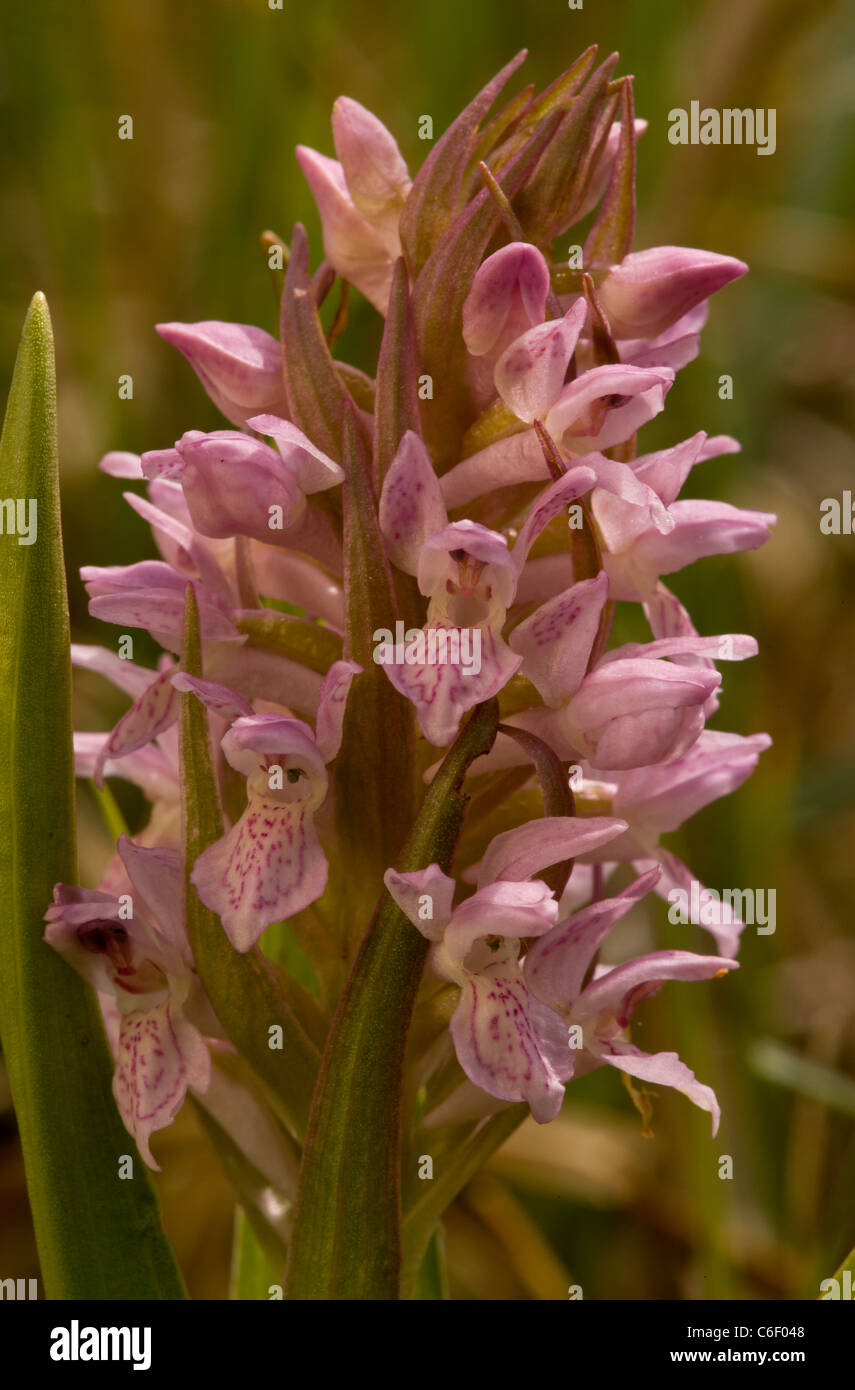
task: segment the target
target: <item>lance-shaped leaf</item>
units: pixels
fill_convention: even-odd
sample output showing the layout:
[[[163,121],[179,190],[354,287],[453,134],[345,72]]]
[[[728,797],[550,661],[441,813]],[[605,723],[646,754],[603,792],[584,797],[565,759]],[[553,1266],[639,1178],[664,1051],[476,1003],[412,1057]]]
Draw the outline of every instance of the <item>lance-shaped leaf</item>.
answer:
[[[459,207],[465,172],[478,142],[479,126],[508,80],[528,56],[524,49],[514,57],[477,95],[444,133],[424,163],[409,192],[400,220],[400,236],[411,274],[416,277],[452,221]]]
[[[404,1059],[411,1016],[429,943],[412,925],[388,894],[384,894],[352,969],[331,1027],[314,1098],[301,1170],[297,1211],[289,1256],[286,1296],[293,1299],[398,1299],[401,1255],[401,1105]],[[470,762],[491,749],[497,725],[498,705],[493,699],[478,707],[461,731],[430,786],[398,864],[402,872],[415,871],[435,862],[446,872],[450,870],[466,803],[462,785]]]
[[[341,431],[343,414],[351,400],[336,369],[326,341],[318,313],[309,272],[309,252],[305,229],[298,223],[294,230],[291,251],[281,302],[280,328],[285,366],[285,381],[291,419],[320,450],[338,461],[341,457]]]
[[[414,288],[413,304],[417,335],[425,370],[435,381],[435,400],[427,404],[422,418],[435,463],[446,467],[457,460],[460,438],[470,422],[470,409],[466,391],[457,384],[465,380],[466,350],[462,335],[462,310],[476,272],[501,222],[501,212],[488,188],[483,189],[449,228],[423,268]],[[503,171],[499,184],[507,200],[512,200],[525,183],[552,138],[560,116],[556,113],[545,122]]]
[[[561,123],[531,180],[516,202],[516,211],[527,234],[538,246],[547,247],[569,225],[568,213],[572,205],[572,192],[577,175],[588,154],[590,139],[605,100],[610,76],[618,57],[614,53],[595,71],[561,117]]]
[[[567,777],[556,754],[544,741],[524,730],[502,723],[499,731],[514,739],[522,748],[533,764],[540,784],[545,816],[573,816],[575,812],[574,798]],[[541,872],[540,876],[560,899],[572,871],[572,860],[567,860]]]
[[[21,338],[0,449],[0,470],[6,502],[0,539],[0,776],[0,894],[4,907],[0,943],[0,1033],[19,1127],[44,1289],[49,1299],[176,1299],[186,1296],[174,1256],[162,1230],[156,1198],[144,1166],[121,1121],[111,1090],[112,1063],[95,994],[43,940],[43,916],[56,882],[76,882],[74,779],[68,618],[58,493],[53,346],[48,306],[40,293],[31,303]],[[119,1157],[132,1155],[134,1180],[118,1181]]]
[[[290,1128],[298,1135],[303,1134],[320,1055],[311,1035],[316,1031],[317,1001],[293,980],[277,973],[257,948],[242,954],[232,948],[217,916],[202,903],[189,877],[198,855],[223,836],[223,819],[211,753],[206,707],[190,690],[182,693],[180,728],[182,815],[184,829],[186,928],[198,974],[214,1010],[229,1039],[271,1089]],[[201,676],[198,609],[193,585],[187,587],[182,668],[190,676]],[[281,1047],[271,1045],[271,1029],[281,1028]]]
[[[585,243],[583,260],[586,267],[604,267],[618,263],[631,251],[635,224],[635,125],[632,78],[628,77],[622,81],[620,141],[608,187]]]
[[[377,486],[381,485],[404,434],[409,430],[420,433],[417,379],[416,342],[406,268],[401,258],[395,268],[379,358],[376,386],[374,438],[374,479]]]
[[[381,666],[374,661],[375,633],[382,628],[394,631],[397,611],[393,581],[380,528],[368,461],[351,409],[344,419],[344,452],[343,519],[347,613],[344,656],[362,666],[362,673],[353,683],[345,711],[342,744],[335,766],[336,821],[341,858],[346,868],[345,897],[351,928],[359,926],[373,906],[384,870],[396,859],[414,811],[414,727],[412,706],[391,684]]]

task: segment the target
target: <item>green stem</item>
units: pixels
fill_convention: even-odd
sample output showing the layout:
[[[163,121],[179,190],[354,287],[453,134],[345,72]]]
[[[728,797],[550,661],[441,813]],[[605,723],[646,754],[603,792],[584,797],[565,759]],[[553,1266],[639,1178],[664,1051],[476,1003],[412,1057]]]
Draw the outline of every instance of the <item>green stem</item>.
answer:
[[[297,1210],[286,1278],[286,1297],[293,1299],[398,1299],[401,1261],[401,1106],[405,1049],[414,1002],[429,945],[388,895],[384,895],[360,948],[331,1027],[312,1104],[301,1171]],[[499,716],[496,700],[478,707],[449,752],[428,791],[400,859],[401,871],[415,871],[436,862],[447,872],[451,865],[467,800],[461,789],[470,762],[491,749]]]

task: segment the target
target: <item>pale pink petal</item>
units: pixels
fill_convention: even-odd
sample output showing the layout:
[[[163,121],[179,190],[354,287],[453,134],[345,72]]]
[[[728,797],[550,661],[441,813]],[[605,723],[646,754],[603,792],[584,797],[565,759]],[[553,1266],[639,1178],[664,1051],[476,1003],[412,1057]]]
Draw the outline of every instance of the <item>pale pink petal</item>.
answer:
[[[478,975],[467,975],[450,1027],[460,1065],[472,1081],[493,1096],[510,1101],[526,1100],[536,1121],[543,1124],[556,1117],[561,1107],[564,1087],[542,1052],[537,1030],[530,1015],[528,994],[515,959],[506,952],[502,952]]]
[[[479,865],[477,880],[479,888],[498,880],[520,880],[528,878],[547,867],[591,850],[610,841],[627,829],[626,822],[610,817],[543,817],[498,835],[492,841]]]
[[[512,558],[518,570],[522,571],[531,548],[546,526],[578,497],[589,491],[596,481],[596,474],[588,465],[569,469],[537,498],[530,507],[525,521],[514,544]]]
[[[231,721],[242,716],[249,716],[253,714],[252,706],[237,693],[228,687],[218,683],[191,676],[184,672],[180,672],[171,677],[172,686],[178,691],[194,693],[205,706],[222,717]]]
[[[383,483],[379,506],[379,518],[389,557],[398,568],[412,575],[417,573],[420,553],[425,542],[444,528],[448,521],[440,486],[427,450],[419,436],[408,430],[403,437]]]
[[[511,648],[523,657],[522,672],[535,686],[548,706],[562,705],[580,686],[584,678],[608,593],[608,580],[602,571],[596,578],[582,581],[544,604],[514,629],[509,638]]]
[[[586,317],[587,307],[584,299],[579,299],[562,318],[535,325],[508,347],[497,362],[494,374],[496,389],[501,397],[517,417],[529,423],[538,418],[543,419],[560,394],[568,367]]]
[[[204,1093],[210,1081],[210,1055],[201,1035],[169,997],[154,1008],[123,1013],[120,1022],[119,1046],[113,1082],[113,1093],[125,1126],[136,1141],[144,1161],[159,1172],[149,1146],[152,1133],[171,1124],[182,1106],[188,1088]]]
[[[515,338],[527,327],[543,320],[550,283],[549,269],[542,253],[529,243],[515,242],[502,248],[486,259],[477,271],[463,308],[463,335],[469,354],[483,356],[492,350],[507,337],[508,329]]]
[[[71,663],[76,668],[94,671],[103,676],[134,699],[141,695],[149,686],[155,673],[148,669],[137,666],[132,660],[120,658],[117,653],[100,646],[72,643],[70,647]]]
[[[195,323],[165,323],[155,326],[159,335],[182,353],[193,368],[210,398],[232,423],[243,427],[250,415],[285,408],[285,398],[281,347],[277,339],[256,326],[222,321],[204,321]]]
[[[93,775],[97,787],[103,787],[103,768],[108,759],[115,759],[141,748],[173,725],[177,719],[179,710],[179,701],[171,682],[173,668],[170,667],[156,677],[118,722],[103,746],[96,762]]]
[[[273,438],[280,455],[287,467],[293,474],[302,492],[307,494],[329,489],[342,481],[344,473],[341,467],[316,447],[296,425],[273,414],[266,413],[253,416],[247,422],[250,427],[258,432]]]
[[[320,689],[316,722],[315,741],[320,755],[325,763],[331,762],[338,752],[341,744],[345,708],[351,684],[354,676],[361,674],[363,668],[354,662],[341,660],[333,663],[323,681]]]
[[[525,955],[524,972],[527,984],[544,1002],[555,1007],[573,1003],[581,991],[585,976],[602,941],[613,925],[655,886],[661,871],[657,866],[638,877],[616,896],[599,900],[560,923],[534,943]]]
[[[252,948],[268,925],[295,916],[324,893],[329,868],[316,834],[313,819],[302,803],[280,804],[255,797],[232,829],[198,858],[190,875],[201,900],[219,916],[230,940],[238,951],[245,952]]]
[[[444,623],[435,623],[424,630],[426,640],[447,643],[444,651],[438,646],[437,651],[441,659],[385,664],[383,668],[392,685],[415,706],[423,735],[434,745],[444,747],[456,737],[461,718],[469,709],[498,693],[519,669],[521,659],[512,653],[501,637],[486,626],[463,630]],[[459,662],[452,660],[454,653],[453,643],[457,643],[461,658]],[[480,667],[476,669],[477,661],[476,638],[480,638]],[[430,645],[425,646],[425,657],[430,657]]]
[[[698,1107],[709,1112],[712,1118],[712,1137],[717,1134],[720,1117],[720,1110],[715,1093],[711,1088],[697,1081],[695,1075],[676,1053],[668,1052],[645,1054],[631,1044],[620,1040],[614,1040],[608,1050],[597,1051],[601,1060],[638,1079],[653,1085],[668,1086],[683,1093]]]
[[[401,873],[390,867],[384,875],[384,883],[393,899],[408,918],[424,936],[433,941],[440,940],[452,914],[452,905],[456,883],[434,863],[423,870]]]
[[[457,907],[445,932],[444,945],[449,959],[463,964],[470,950],[478,940],[487,937],[522,938],[538,937],[552,929],[558,917],[558,903],[546,882],[536,881],[503,881],[487,884]]]
[[[99,469],[108,475],[125,479],[143,479],[143,474],[140,455],[125,451],[110,451],[102,457],[98,465]]]
[[[149,914],[157,923],[171,945],[189,959],[189,950],[184,925],[184,881],[182,855],[176,850],[160,847],[144,847],[137,844],[126,835],[121,835],[117,843],[117,848],[132,885],[141,902],[144,915]]]

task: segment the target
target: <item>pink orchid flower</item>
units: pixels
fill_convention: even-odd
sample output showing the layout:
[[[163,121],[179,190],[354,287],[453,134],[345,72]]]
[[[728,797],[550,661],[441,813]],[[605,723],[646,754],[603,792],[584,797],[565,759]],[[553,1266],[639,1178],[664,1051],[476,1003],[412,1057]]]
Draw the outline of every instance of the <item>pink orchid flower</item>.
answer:
[[[149,1167],[158,1168],[149,1146],[151,1134],[172,1122],[182,1105],[188,1089],[204,1095],[210,1082],[211,1062],[204,1034],[217,1036],[220,1031],[195,972],[183,924],[183,878],[180,853],[171,849],[139,847],[122,835],[117,846],[127,877],[125,895],[56,885],[53,904],[46,913],[45,940],[102,995],[113,996],[120,1018],[113,1093],[123,1121]]]
[[[329,869],[314,826],[314,815],[326,798],[329,782],[326,766],[337,754],[341,741],[344,710],[351,679],[363,669],[351,661],[334,662],[321,686],[315,731],[299,720],[271,712],[255,714],[232,692],[181,673],[173,678],[176,688],[193,692],[218,713],[240,713],[222,740],[222,750],[229,764],[247,778],[248,807],[233,827],[197,859],[190,876],[202,901],[219,915],[231,943],[242,953],[251,949],[267,926],[295,915],[323,894]]]
[[[546,602],[514,629],[508,643],[523,658],[522,673],[532,681],[546,705],[511,717],[508,722],[543,737],[561,758],[584,758],[605,771],[671,761],[685,753],[703,729],[707,702],[721,680],[715,668],[681,665],[665,658],[685,653],[741,660],[756,654],[757,645],[753,638],[740,635],[710,638],[688,637],[625,645],[606,652],[591,668],[590,659],[610,586],[603,572]]]
[[[468,709],[498,693],[519,667],[522,659],[511,652],[501,635],[508,609],[514,599],[519,571],[536,536],[557,511],[589,488],[595,476],[584,467],[565,474],[555,501],[546,508],[535,508],[511,553],[505,536],[468,520],[449,524],[441,489],[425,446],[411,430],[404,437],[387,474],[380,499],[380,522],[391,560],[399,568],[417,577],[420,591],[429,601],[424,636],[443,634],[451,659],[434,660],[412,653],[401,661],[387,661],[388,651],[378,655],[392,684],[416,705],[421,729],[430,742],[443,747],[455,737],[461,717]],[[477,652],[477,662],[465,659],[468,644]],[[449,637],[458,645],[448,647]]]
[[[282,415],[287,413],[287,402],[284,385],[282,351],[278,341],[262,329],[249,325],[217,321],[203,321],[195,323],[168,322],[156,325],[156,330],[163,339],[178,349],[190,363],[209,397],[227,419],[240,428],[248,424],[250,417],[264,413]]]
[[[603,778],[594,770],[576,798],[580,809],[587,805],[596,813],[605,808],[624,819],[629,829],[611,845],[609,855],[601,855],[598,849],[583,854],[582,859],[591,863],[630,862],[640,871],[657,863],[663,870],[655,891],[665,898],[674,887],[685,890],[689,903],[696,901],[690,890],[695,876],[678,857],[660,845],[660,837],[675,830],[709,803],[738,789],[753,771],[762,752],[772,745],[770,737],[764,732],[747,737],[706,728],[684,756],[667,764],[633,769]],[[743,924],[727,903],[722,902],[717,910],[711,902],[701,914],[692,907],[692,921],[710,931],[723,955],[735,956]],[[697,901],[705,902],[706,889],[699,883]]]
[[[394,264],[401,254],[398,225],[403,205],[411,185],[408,170],[393,136],[373,114],[350,98],[340,97],[334,105],[332,119],[333,139],[338,157],[336,161],[305,146],[297,146],[297,157],[318,206],[322,222],[325,254],[330,264],[342,278],[353,284],[382,314],[386,311]]]
[[[392,897],[417,929],[433,943],[429,961],[438,975],[461,987],[461,995],[450,1026],[458,1060],[472,1083],[502,1101],[527,1100],[535,1119],[542,1124],[557,1115],[565,1091],[552,1060],[549,1039],[540,1036],[538,1004],[529,995],[519,961],[521,941],[549,932],[557,920],[558,905],[549,887],[542,880],[527,881],[529,874],[578,852],[581,845],[602,844],[620,834],[622,822],[608,819],[584,822],[571,818],[553,818],[531,823],[536,835],[510,859],[497,853],[496,868],[509,874],[482,882],[477,893],[453,909],[454,881],[435,864],[415,873],[386,872],[385,883]]]
[[[142,471],[148,479],[161,478],[180,482],[194,529],[203,536],[217,538],[247,536],[262,542],[296,548],[295,539],[306,512],[306,495],[336,486],[344,478],[342,468],[316,448],[295,425],[272,414],[253,415],[248,423],[256,430],[274,437],[278,449],[240,431],[186,432],[173,448],[142,454]]]

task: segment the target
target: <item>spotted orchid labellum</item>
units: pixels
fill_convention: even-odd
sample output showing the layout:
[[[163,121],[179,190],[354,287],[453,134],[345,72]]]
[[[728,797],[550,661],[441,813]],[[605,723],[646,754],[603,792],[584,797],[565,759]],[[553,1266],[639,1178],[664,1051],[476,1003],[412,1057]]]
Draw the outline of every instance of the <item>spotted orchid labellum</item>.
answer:
[[[739,444],[704,432],[645,453],[637,434],[664,410],[677,373],[696,356],[711,296],[747,270],[735,257],[673,245],[633,250],[635,121],[629,81],[590,53],[545,94],[523,93],[505,116],[488,115],[525,55],[515,58],[444,133],[414,176],[382,121],[349,96],[335,102],[329,148],[296,150],[323,226],[323,255],[314,261],[299,223],[285,249],[279,330],[210,320],[159,324],[160,337],[188,360],[224,425],[101,460],[151,530],[156,557],[82,570],[92,616],[106,624],[103,646],[74,646],[74,664],[116,684],[131,703],[112,730],[75,734],[76,772],[102,786],[119,777],[137,784],[149,805],[90,889],[57,884],[44,938],[98,993],[114,1051],[116,1106],[147,1165],[187,1096],[212,1115],[228,1171],[290,1298],[408,1298],[443,1212],[469,1178],[475,1137],[482,1162],[528,1116],[542,1126],[573,1105],[574,1081],[597,1067],[621,1072],[651,1126],[670,1086],[719,1123],[717,1096],[674,1051],[643,1051],[634,1032],[637,1012],[667,982],[703,990],[735,968],[742,924],[731,915],[695,915],[674,947],[661,901],[695,881],[668,839],[696,811],[742,785],[770,739],[725,732],[715,723],[726,664],[756,655],[751,635],[700,633],[668,580],[696,560],[761,546],[775,517],[679,493],[692,471]],[[347,308],[383,320],[378,361],[355,367],[334,354]],[[441,1144],[444,1181],[416,1202],[408,1164]],[[146,631],[163,650],[150,670],[116,653],[117,635]],[[578,220],[593,213],[580,269],[555,257]],[[270,1176],[283,1224],[252,1184],[259,1172]],[[650,948],[635,957],[627,944],[645,933]],[[351,290],[333,311],[335,279]]]

